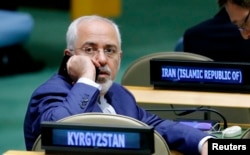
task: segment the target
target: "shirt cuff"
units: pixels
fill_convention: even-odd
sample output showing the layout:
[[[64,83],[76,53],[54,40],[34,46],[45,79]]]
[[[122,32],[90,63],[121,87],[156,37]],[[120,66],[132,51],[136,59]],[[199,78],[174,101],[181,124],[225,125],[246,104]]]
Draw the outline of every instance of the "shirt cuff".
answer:
[[[98,84],[95,82],[87,78],[81,77],[83,78],[79,78],[77,81],[77,83],[82,83],[90,85],[99,89],[100,91],[101,89],[102,88],[100,84]]]
[[[212,136],[207,136],[203,138],[202,138],[198,145],[198,149],[201,154],[202,150],[202,147],[205,142],[209,139],[212,138],[216,138]]]

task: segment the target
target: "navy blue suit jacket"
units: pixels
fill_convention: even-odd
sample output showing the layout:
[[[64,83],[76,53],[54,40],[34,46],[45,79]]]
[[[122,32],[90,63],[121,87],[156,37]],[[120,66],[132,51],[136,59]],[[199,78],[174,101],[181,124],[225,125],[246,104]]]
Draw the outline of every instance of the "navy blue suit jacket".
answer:
[[[228,15],[225,9],[226,8],[222,8],[214,17],[186,30],[184,34],[184,52],[190,52],[200,54],[208,57],[216,61],[223,61],[250,62],[250,40],[244,40],[241,35],[236,25],[232,24]]]
[[[86,112],[102,112],[96,102],[100,92],[97,88],[83,83],[70,84],[63,76],[56,74],[35,90],[30,100],[27,111],[24,123],[24,133],[27,150],[31,150],[34,142],[40,133],[40,121],[56,121],[65,117]],[[185,149],[185,154],[191,154],[193,155],[198,154],[198,144],[201,139],[208,135],[191,127],[190,127],[167,120],[161,120],[158,116],[149,113],[137,106],[135,99],[131,93],[119,84],[113,83],[113,84],[105,96],[107,100],[114,108],[117,114],[129,116],[139,120],[155,128],[164,138],[171,149],[179,150],[182,153]]]

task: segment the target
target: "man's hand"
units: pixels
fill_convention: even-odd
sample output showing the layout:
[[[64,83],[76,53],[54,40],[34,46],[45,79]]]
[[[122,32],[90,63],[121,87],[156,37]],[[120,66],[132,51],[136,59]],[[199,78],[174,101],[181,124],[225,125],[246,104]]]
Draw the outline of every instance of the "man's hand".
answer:
[[[71,56],[67,63],[67,70],[69,75],[71,79],[75,82],[80,78],[82,77],[87,78],[91,80],[95,81],[95,75],[96,73],[95,66],[92,61],[88,56],[80,55],[75,55]]]
[[[208,141],[207,141],[203,144],[202,148],[201,153],[201,155],[208,155]]]

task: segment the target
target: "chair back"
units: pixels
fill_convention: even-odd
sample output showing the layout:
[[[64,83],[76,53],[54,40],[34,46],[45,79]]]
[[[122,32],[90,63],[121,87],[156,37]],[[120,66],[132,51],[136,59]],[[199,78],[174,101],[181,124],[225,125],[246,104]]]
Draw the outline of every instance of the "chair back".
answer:
[[[67,122],[80,123],[84,123],[96,125],[100,124],[113,125],[125,125],[129,127],[143,126],[147,126],[147,124],[130,117],[122,115],[116,115],[100,113],[82,113],[84,114],[79,114],[67,117],[60,120],[57,122]],[[170,151],[167,144],[161,135],[156,131],[154,133],[155,149],[155,153],[152,155],[170,155]],[[32,149],[34,151],[43,151],[41,147],[41,135],[40,135],[35,142]]]
[[[249,128],[245,131],[244,132],[241,137],[241,139],[250,139],[250,128]]]
[[[122,85],[144,86],[151,86],[150,81],[150,60],[153,58],[158,58],[176,60],[181,60],[208,61],[213,61],[213,60],[207,57],[200,55],[192,53],[186,52],[157,52],[159,53],[155,53],[143,56],[136,60],[127,68],[122,77],[121,82]]]

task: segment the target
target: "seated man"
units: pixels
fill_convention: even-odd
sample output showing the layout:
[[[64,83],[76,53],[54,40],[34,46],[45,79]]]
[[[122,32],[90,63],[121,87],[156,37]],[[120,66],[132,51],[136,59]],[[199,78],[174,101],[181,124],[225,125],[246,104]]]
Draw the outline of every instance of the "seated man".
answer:
[[[30,100],[27,110],[24,123],[24,129],[25,141],[27,150],[31,150],[34,143],[37,138],[41,133],[39,124],[43,121],[57,121],[61,119],[72,115],[89,112],[99,112],[125,115],[139,120],[153,127],[163,136],[170,148],[181,152],[186,155],[207,154],[207,150],[208,144],[207,140],[211,136],[199,130],[170,120],[164,120],[157,116],[148,112],[137,105],[134,97],[129,91],[119,84],[113,82],[120,67],[122,54],[120,33],[117,25],[110,20],[99,16],[84,16],[77,19],[72,22],[68,29],[66,38],[67,40],[67,47],[64,51],[65,58],[62,64],[62,68],[47,81],[37,88],[34,92]]]
[[[0,10],[0,18],[1,20],[0,27],[0,71],[1,69],[0,75],[7,75],[27,72],[34,71],[41,69],[43,67],[43,63],[38,62],[34,62],[29,54],[23,47],[24,42],[27,41],[30,36],[34,26],[34,22],[32,17],[30,14],[21,12],[6,10],[2,9],[4,10]]]
[[[197,25],[186,30],[183,40],[184,44],[184,52],[191,52],[203,55],[208,57],[216,61],[227,61],[246,62],[250,62],[250,16],[249,18],[250,10],[250,0],[217,0],[220,7],[220,11],[211,19],[209,19]]]

